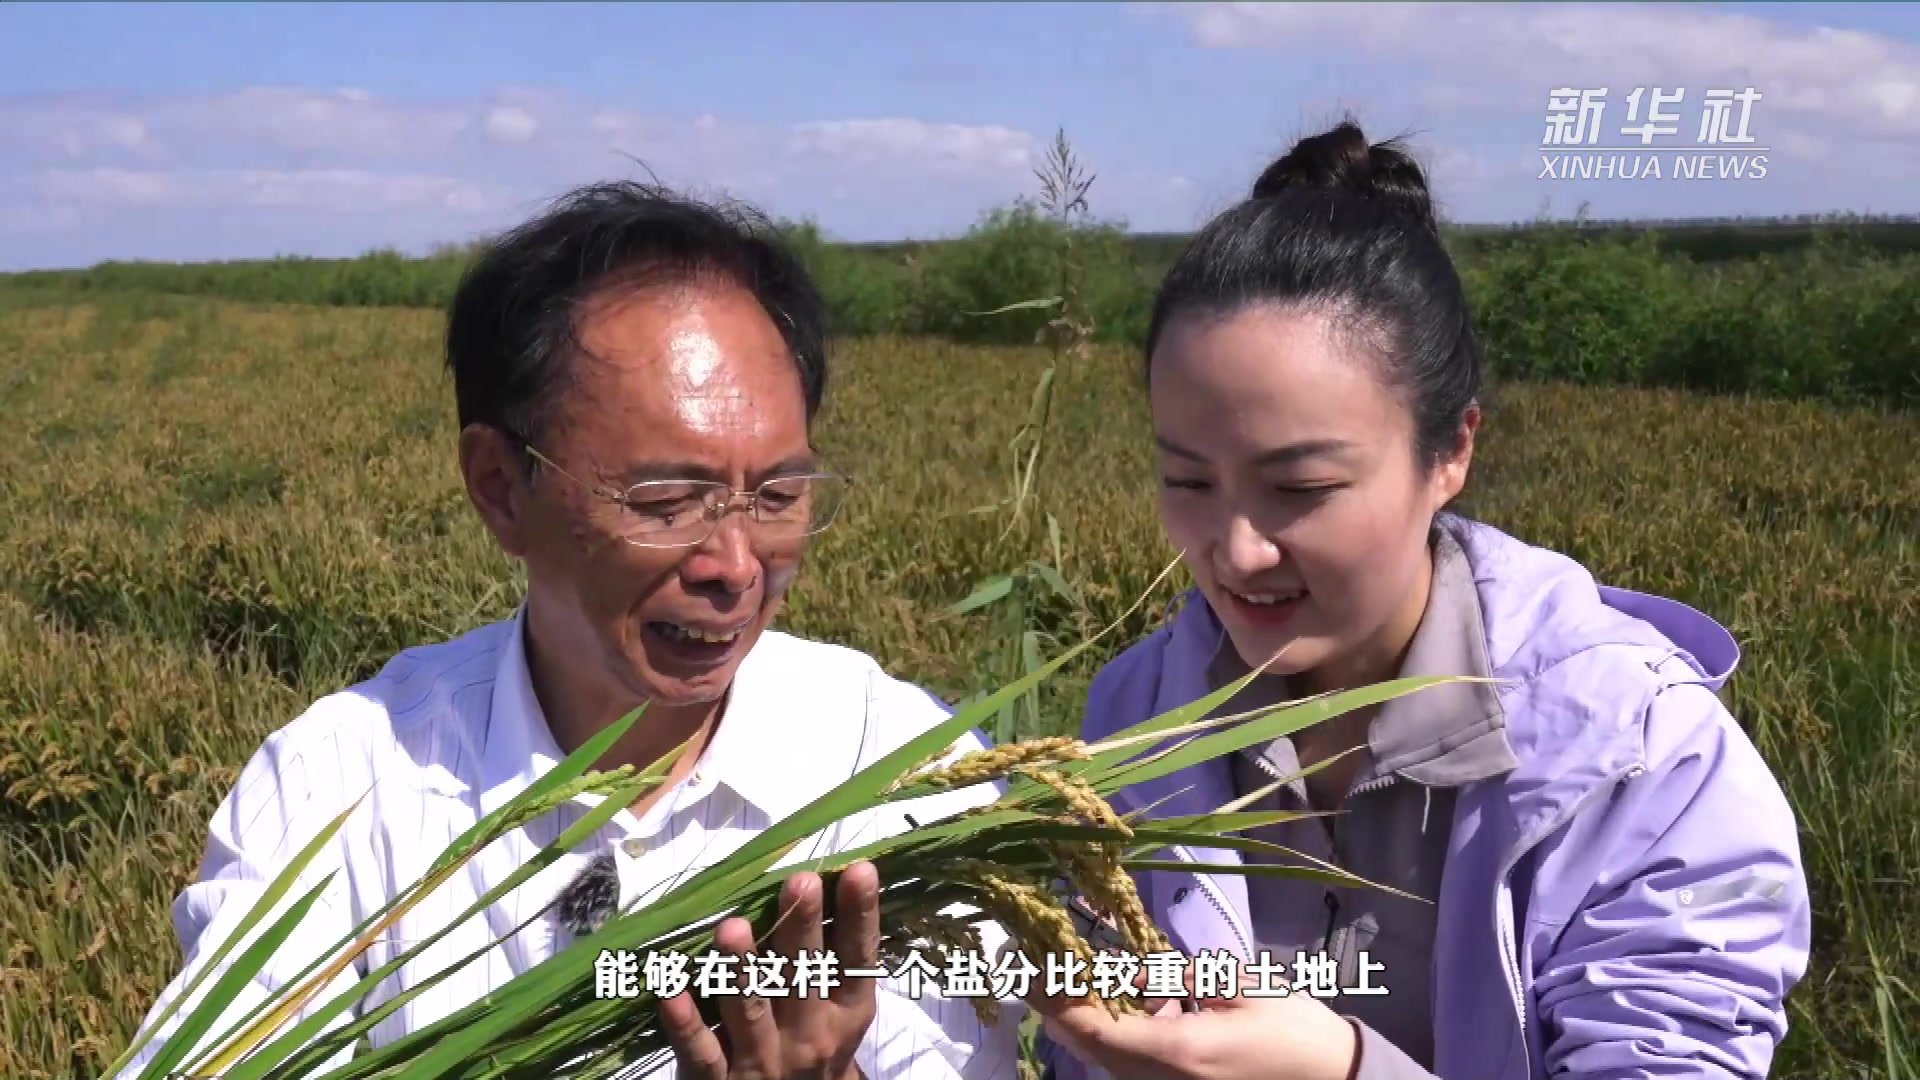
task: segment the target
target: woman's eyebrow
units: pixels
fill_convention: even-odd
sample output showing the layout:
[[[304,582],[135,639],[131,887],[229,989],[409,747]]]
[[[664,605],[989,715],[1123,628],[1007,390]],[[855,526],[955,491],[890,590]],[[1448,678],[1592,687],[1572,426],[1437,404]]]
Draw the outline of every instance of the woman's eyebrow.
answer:
[[[1334,456],[1353,447],[1351,442],[1335,438],[1324,438],[1300,441],[1261,452],[1252,461],[1257,466],[1269,466],[1279,464],[1289,464],[1316,457]],[[1208,460],[1204,456],[1161,436],[1155,435],[1157,446],[1170,455],[1197,462]]]

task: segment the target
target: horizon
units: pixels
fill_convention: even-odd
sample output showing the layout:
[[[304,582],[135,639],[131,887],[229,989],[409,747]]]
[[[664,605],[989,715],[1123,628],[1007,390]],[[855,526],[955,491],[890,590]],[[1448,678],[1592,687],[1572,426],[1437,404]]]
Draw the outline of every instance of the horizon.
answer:
[[[1810,213],[1788,217],[1586,219],[1580,226],[1597,232],[1641,228],[1658,231],[1725,228],[1818,228],[1851,225],[1920,227],[1920,214],[1864,215],[1844,211],[1825,214]],[[461,249],[486,242],[487,237],[477,236],[461,242],[436,245],[430,250],[410,252],[388,247],[376,247],[345,255],[312,255],[295,252],[283,252],[229,259],[179,260],[143,258],[110,259],[84,265],[0,270],[0,278],[30,275],[79,273],[109,265],[176,265],[181,266],[309,261],[314,262],[344,262],[390,255],[409,260],[428,260],[464,254]],[[1482,223],[1442,223],[1441,228],[1467,233],[1522,231],[1550,227],[1572,227],[1576,221],[1569,219]],[[843,240],[822,234],[827,244],[858,249],[881,249],[950,243],[963,239],[963,232],[948,235],[896,240]],[[1182,241],[1192,237],[1192,231],[1125,231],[1125,238],[1139,242]],[[781,222],[780,225],[802,225],[806,222]]]
[[[865,246],[946,240],[1035,189],[1032,170],[1060,128],[1093,173],[1092,215],[1138,236],[1186,235],[1235,199],[1286,144],[1351,112],[1375,141],[1407,134],[1450,224],[1468,231],[1567,220],[1583,206],[1594,224],[1665,224],[1829,216],[1907,220],[1919,213],[1920,11],[1862,4],[933,5],[242,5],[136,6],[77,4],[0,4],[0,271],[83,268],[101,263],[350,258],[385,249],[416,257],[507,227],[577,184],[642,174],[636,159],[675,189],[743,198],[777,219],[814,222],[834,242]],[[1557,146],[1552,91],[1604,88],[1600,128]],[[1758,96],[1736,127],[1753,141],[1702,144],[1704,97],[1750,87]],[[1664,143],[1624,130],[1634,88],[1681,90]]]

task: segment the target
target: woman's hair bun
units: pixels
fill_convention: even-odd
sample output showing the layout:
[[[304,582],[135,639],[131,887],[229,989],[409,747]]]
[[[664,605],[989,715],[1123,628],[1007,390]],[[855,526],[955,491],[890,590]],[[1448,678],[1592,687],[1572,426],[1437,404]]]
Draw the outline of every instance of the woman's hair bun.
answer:
[[[1346,191],[1383,202],[1429,229],[1438,229],[1425,173],[1397,139],[1370,146],[1359,125],[1346,120],[1327,131],[1300,139],[1289,151],[1266,168],[1253,185],[1252,197],[1257,200],[1273,198],[1291,189],[1328,189]]]

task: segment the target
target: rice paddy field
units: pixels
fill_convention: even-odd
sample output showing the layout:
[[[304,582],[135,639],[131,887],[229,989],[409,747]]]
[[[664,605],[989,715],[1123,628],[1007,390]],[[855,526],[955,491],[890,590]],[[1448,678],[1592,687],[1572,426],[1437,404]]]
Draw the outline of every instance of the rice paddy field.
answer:
[[[210,812],[261,739],[318,696],[370,674],[401,647],[458,633],[511,611],[518,581],[466,506],[455,469],[452,391],[438,364],[440,319],[433,310],[308,306],[104,293],[11,303],[0,319],[0,801],[0,1077],[34,1080],[92,1076],[115,1056],[179,961],[168,905],[195,868]],[[1678,596],[1729,623],[1746,655],[1725,696],[1781,776],[1798,811],[1816,908],[1814,967],[1792,997],[1792,1029],[1776,1077],[1913,1077],[1920,1057],[1920,681],[1914,638],[1920,606],[1920,421],[1912,411],[1544,382],[1503,387],[1493,403],[1465,510],[1524,537],[1569,552],[1611,583]],[[861,648],[952,699],[974,691],[994,641],[984,620],[942,614],[981,578],[1025,559],[996,517],[967,513],[1007,492],[1008,448],[1046,355],[1037,349],[876,335],[840,345],[820,437],[832,460],[862,478],[854,504],[814,550],[784,628]],[[1144,407],[1133,349],[1105,344],[1064,370],[1057,392],[1057,439],[1073,448],[1043,474],[1062,527],[1066,568],[1086,606],[1041,613],[1066,637],[1122,612],[1172,556],[1155,527]],[[1046,699],[1045,724],[1068,723],[1092,666],[1080,665]]]

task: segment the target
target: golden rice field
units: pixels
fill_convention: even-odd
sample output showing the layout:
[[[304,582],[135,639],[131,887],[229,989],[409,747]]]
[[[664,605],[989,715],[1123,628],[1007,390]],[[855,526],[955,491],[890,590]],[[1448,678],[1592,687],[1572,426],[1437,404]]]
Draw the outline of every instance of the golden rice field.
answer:
[[[93,300],[97,307],[40,300],[0,314],[0,1076],[25,1080],[91,1076],[114,1056],[177,963],[169,901],[195,868],[207,818],[244,758],[311,699],[371,672],[400,647],[457,633],[510,611],[517,579],[472,518],[456,482],[451,392],[438,365],[438,316],[424,311],[246,306],[212,300]],[[1799,810],[1817,908],[1815,967],[1793,997],[1793,1029],[1775,1076],[1914,1076],[1920,1024],[1920,685],[1913,634],[1920,608],[1920,421],[1916,417],[1626,390],[1512,386],[1494,402],[1468,508],[1493,523],[1575,555],[1617,584],[1678,595],[1730,623],[1747,655],[1726,695],[1783,777]],[[973,673],[991,642],[981,622],[943,617],[939,609],[1021,555],[998,540],[999,520],[965,513],[1005,492],[1007,448],[1043,358],[1036,352],[875,338],[840,348],[821,439],[834,460],[863,481],[846,518],[819,542],[785,622],[789,629],[854,645],[952,698],[978,688]],[[1068,371],[1060,391],[1065,456],[1048,471],[1073,576],[1099,619],[1117,614],[1170,558],[1151,515],[1152,481],[1135,357],[1115,350]],[[1084,667],[1049,702],[1054,718],[1070,716]]]

